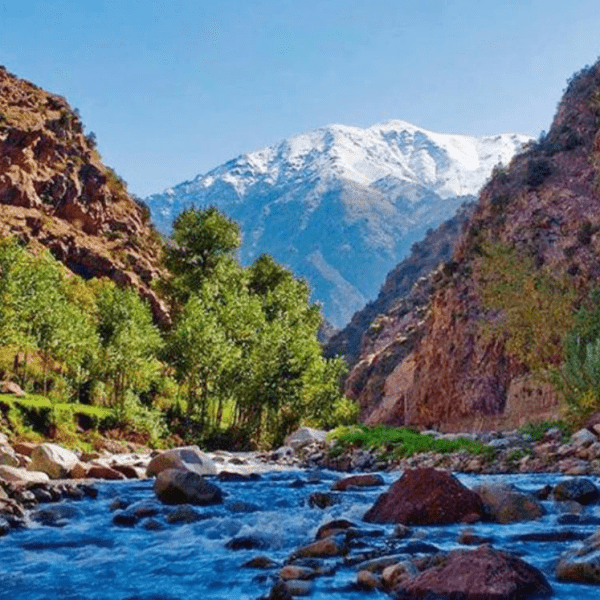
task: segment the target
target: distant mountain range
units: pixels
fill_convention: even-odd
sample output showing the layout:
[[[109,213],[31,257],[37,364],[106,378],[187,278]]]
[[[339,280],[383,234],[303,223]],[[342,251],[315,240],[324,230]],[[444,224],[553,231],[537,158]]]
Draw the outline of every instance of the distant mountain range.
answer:
[[[336,327],[343,327],[355,312],[376,296],[387,273],[409,253],[411,245],[425,236],[426,231],[453,216],[463,202],[473,200],[498,163],[508,164],[515,153],[530,137],[516,134],[475,137],[435,133],[403,121],[393,120],[366,128],[332,125],[294,136],[277,144],[236,158],[203,175],[145,199],[152,212],[158,230],[168,235],[173,220],[183,209],[193,204],[198,207],[213,205],[240,223],[243,236],[240,258],[246,265],[263,253],[268,253],[295,273],[307,279],[313,291],[313,299],[322,303],[324,316]]]

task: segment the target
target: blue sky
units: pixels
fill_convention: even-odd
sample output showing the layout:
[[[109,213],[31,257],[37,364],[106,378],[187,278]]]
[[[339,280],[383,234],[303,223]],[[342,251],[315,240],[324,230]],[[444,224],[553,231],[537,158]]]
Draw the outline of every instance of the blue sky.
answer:
[[[596,0],[292,0],[0,0],[0,60],[10,71],[68,99],[81,112],[87,131],[95,131],[102,156],[129,184],[130,190],[142,197],[203,173],[235,156],[277,142],[290,135],[331,123],[366,126],[392,118],[404,119],[435,131],[478,135],[511,132],[535,135],[548,127],[569,76],[600,56],[600,11]]]

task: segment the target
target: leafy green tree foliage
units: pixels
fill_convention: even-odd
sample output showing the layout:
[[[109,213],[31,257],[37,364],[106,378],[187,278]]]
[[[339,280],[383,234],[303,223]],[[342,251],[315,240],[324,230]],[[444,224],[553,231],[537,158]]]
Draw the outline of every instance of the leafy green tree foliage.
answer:
[[[162,340],[157,329],[153,324],[149,306],[132,290],[120,289],[111,283],[100,289],[97,298],[98,322],[98,332],[100,340],[100,351],[98,365],[98,374],[111,382],[113,406],[123,413],[127,392],[139,393],[147,389],[160,368],[156,356],[162,344]]]
[[[565,359],[560,369],[556,369],[553,373],[554,384],[563,394],[568,404],[572,417],[582,420],[600,408],[600,292],[595,291],[574,314],[572,330],[566,335],[563,343]]]
[[[477,266],[477,274],[484,308],[498,312],[498,318],[491,322],[488,333],[502,337],[506,342],[506,349],[532,371],[543,371],[562,362],[563,355],[562,340],[573,324],[573,307],[577,298],[575,289],[566,278],[560,278],[546,271],[535,268],[533,259],[526,256],[519,256],[513,248],[488,243],[481,246],[481,258]]]
[[[182,212],[175,220],[173,224],[172,242],[166,247],[164,261],[171,274],[171,278],[165,285],[165,290],[175,306],[186,301],[190,293],[199,291],[206,277],[214,276],[219,266],[233,261],[233,254],[240,244],[240,233],[238,224],[227,218],[215,208],[201,209],[190,207]]]
[[[22,383],[26,383],[28,357],[33,351],[40,354],[43,366],[43,392],[47,392],[48,368],[52,360],[63,361],[70,370],[77,370],[79,365],[94,354],[96,343],[95,331],[90,316],[71,300],[67,292],[69,276],[61,265],[45,251],[37,255],[30,254],[14,240],[5,240],[0,247],[0,299],[2,306],[0,317],[0,333],[3,343],[16,347],[15,364],[16,370],[20,371]],[[23,363],[19,368],[19,355],[23,355]]]
[[[297,278],[267,255],[260,256],[250,268],[243,269],[233,260],[232,253],[240,239],[237,226],[213,209],[202,211],[191,209],[177,219],[174,225],[176,244],[168,253],[167,263],[173,274],[173,288],[181,307],[167,345],[167,360],[173,365],[178,380],[186,390],[188,419],[194,419],[198,430],[207,434],[226,426],[259,444],[276,444],[301,422],[320,424],[330,408],[341,401],[340,386],[342,361],[324,361],[316,335],[321,319],[318,306],[309,302],[310,290],[305,281]]]

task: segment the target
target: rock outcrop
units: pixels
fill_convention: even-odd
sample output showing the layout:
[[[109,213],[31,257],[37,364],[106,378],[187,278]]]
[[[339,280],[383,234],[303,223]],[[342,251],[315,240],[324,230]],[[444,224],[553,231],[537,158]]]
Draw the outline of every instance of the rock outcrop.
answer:
[[[36,86],[16,77],[0,66],[0,236],[15,236],[26,242],[38,243],[47,248],[72,271],[86,278],[107,276],[119,285],[132,287],[148,300],[158,321],[168,321],[166,308],[149,285],[159,274],[160,238],[150,225],[148,208],[128,194],[125,183],[110,169],[103,164],[95,146],[95,135],[86,135],[78,115],[62,97],[48,93]]]
[[[520,426],[529,421],[554,419],[560,415],[560,398],[550,386],[532,377],[533,366],[509,345],[515,332],[502,325],[507,314],[485,300],[483,267],[490,248],[508,249],[517,263],[531,265],[532,278],[546,276],[569,289],[577,303],[594,289],[600,276],[600,197],[598,185],[600,178],[600,62],[576,75],[570,82],[549,132],[515,158],[507,169],[498,169],[483,190],[472,218],[453,255],[452,261],[421,285],[421,300],[407,310],[395,311],[377,321],[381,324],[346,381],[346,393],[360,401],[365,420],[372,423],[409,424],[455,430]],[[547,365],[560,365],[561,349],[557,318],[548,331],[544,360]],[[537,305],[530,310],[534,313],[545,308]]]
[[[340,331],[331,336],[324,345],[324,353],[327,358],[342,354],[350,366],[354,366],[363,352],[372,352],[372,342],[384,327],[389,328],[390,320],[388,313],[395,314],[407,312],[411,304],[406,298],[410,293],[417,281],[425,277],[440,265],[450,260],[455,246],[465,225],[475,206],[475,202],[467,202],[461,206],[453,217],[427,233],[423,240],[412,245],[410,254],[388,273],[376,299],[354,314],[350,322]]]

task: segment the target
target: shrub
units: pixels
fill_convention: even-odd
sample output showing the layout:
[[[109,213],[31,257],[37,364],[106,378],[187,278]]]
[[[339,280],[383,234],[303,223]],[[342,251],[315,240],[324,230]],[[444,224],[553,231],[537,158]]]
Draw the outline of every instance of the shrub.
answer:
[[[551,166],[548,160],[544,159],[539,159],[535,160],[530,160],[528,164],[524,182],[530,189],[535,189],[538,187],[549,177],[552,172]]]

